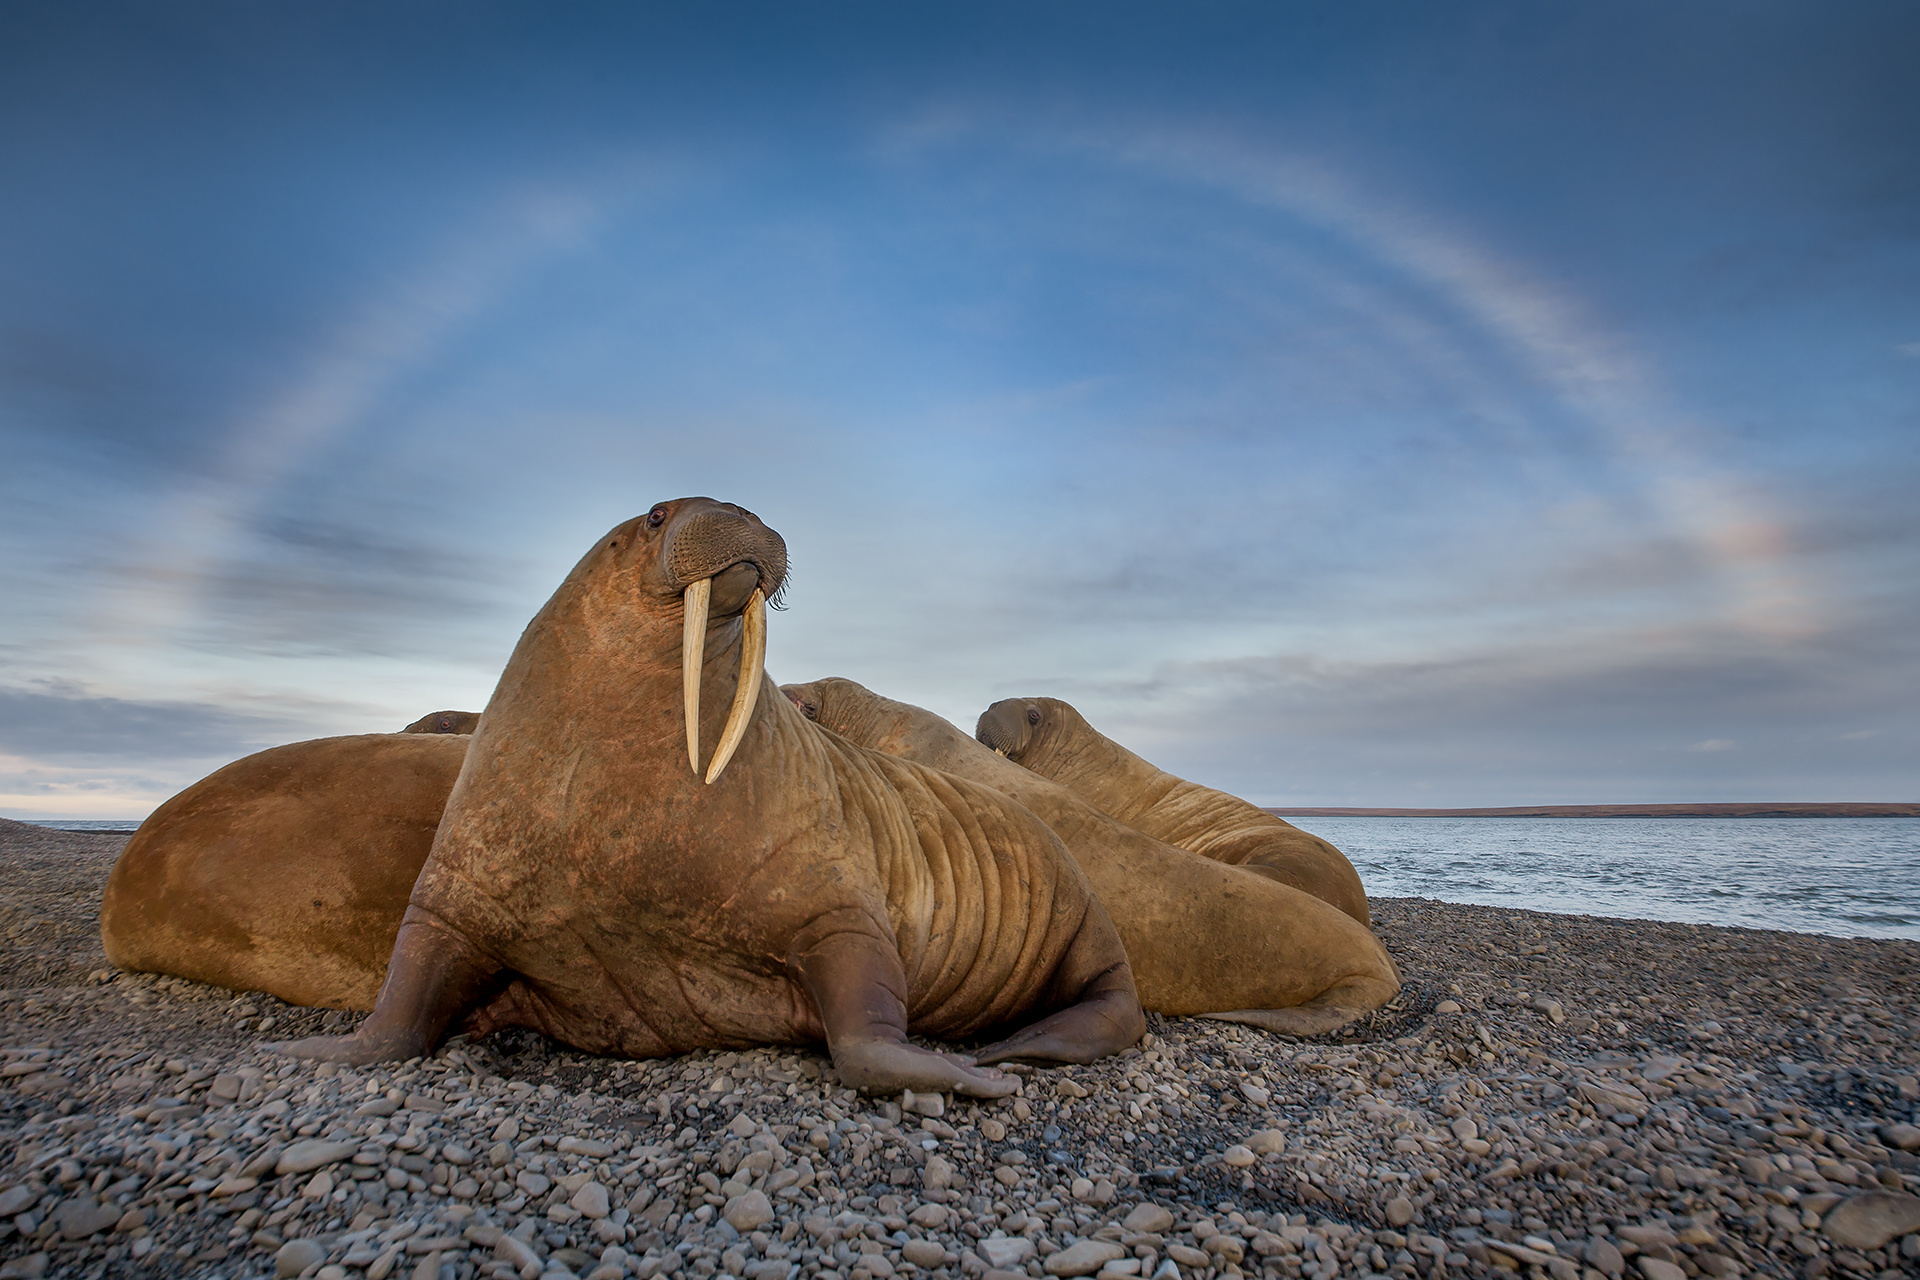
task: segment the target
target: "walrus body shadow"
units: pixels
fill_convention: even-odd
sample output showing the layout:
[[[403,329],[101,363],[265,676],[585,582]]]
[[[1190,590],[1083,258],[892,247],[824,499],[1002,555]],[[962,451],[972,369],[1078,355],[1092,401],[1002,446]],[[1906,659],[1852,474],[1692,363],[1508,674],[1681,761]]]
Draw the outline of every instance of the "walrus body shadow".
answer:
[[[831,678],[781,688],[805,715],[857,744],[924,764],[984,785],[1022,804],[1054,829],[1087,876],[1125,943],[1143,1006],[1166,1014],[1212,1016],[1300,1035],[1327,1031],[1386,1003],[1401,987],[1395,966],[1373,933],[1327,902],[1268,877],[1182,850],[1126,826],[1067,789],[1004,758],[931,711],[883,697],[850,680]]]
[[[1145,1027],[1120,938],[1052,830],[1014,802],[966,781],[856,747],[810,723],[767,682],[754,651],[755,620],[785,577],[785,544],[748,512],[706,499],[680,499],[616,528],[590,550],[524,632],[475,733],[398,936],[375,1012],[352,1037],[317,1037],[281,1047],[302,1056],[361,1063],[428,1052],[449,1026],[530,1025],[582,1050],[639,1057],[766,1043],[827,1042],[842,1081],[866,1090],[946,1089],[995,1097],[1014,1091],[1012,1077],[906,1043],[908,1032],[955,1039],[1015,1030],[977,1058],[1086,1061],[1134,1042]]]
[[[980,742],[1028,769],[1075,792],[1097,808],[1152,837],[1210,859],[1246,868],[1293,886],[1340,909],[1363,925],[1370,925],[1370,913],[1360,877],[1338,848],[1231,794],[1198,785],[1166,772],[1095,730],[1072,705],[1054,698],[1015,698],[996,702],[981,715],[975,734]]]
[[[373,1008],[414,882],[430,851],[446,800],[462,767],[469,739],[459,735],[401,733],[328,738],[272,748],[227,765],[162,804],[136,831],[109,874],[101,905],[101,934],[108,960],[122,970],[166,973],[237,990],[264,992],[297,1005],[365,1010]]]

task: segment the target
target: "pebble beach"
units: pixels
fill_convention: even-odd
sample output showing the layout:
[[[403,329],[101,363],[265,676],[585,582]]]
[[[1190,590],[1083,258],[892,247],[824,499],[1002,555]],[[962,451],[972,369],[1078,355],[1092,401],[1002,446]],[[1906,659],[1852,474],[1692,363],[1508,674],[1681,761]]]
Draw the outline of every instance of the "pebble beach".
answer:
[[[1295,1041],[1224,1023],[1152,1016],[1141,1046],[1086,1067],[1021,1070],[1021,1093],[992,1103],[942,1096],[865,1097],[839,1085],[819,1048],[765,1048],[635,1063],[583,1055],[521,1030],[448,1043],[430,1059],[366,1069],[299,1062],[262,1050],[266,1042],[352,1026],[359,1017],[107,966],[98,937],[99,892],[127,833],[58,832],[0,820],[0,1278],[59,1276],[666,1280],[1046,1280],[1313,1280],[1374,1276],[1583,1280],[1920,1275],[1920,944],[1374,898],[1374,921],[1407,984],[1394,1004],[1334,1036]]]

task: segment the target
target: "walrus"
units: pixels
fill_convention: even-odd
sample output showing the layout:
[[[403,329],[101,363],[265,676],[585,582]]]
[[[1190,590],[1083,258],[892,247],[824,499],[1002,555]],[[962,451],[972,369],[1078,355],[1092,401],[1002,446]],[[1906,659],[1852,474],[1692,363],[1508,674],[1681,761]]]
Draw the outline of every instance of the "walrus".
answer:
[[[855,746],[809,722],[785,697],[763,694],[766,607],[784,585],[786,544],[746,509],[700,497],[662,503],[599,539],[526,628],[484,712],[400,928],[375,1010],[350,1037],[313,1037],[277,1047],[298,1056],[362,1064],[428,1053],[457,1018],[476,1033],[523,1024],[587,1052],[640,1057],[767,1043],[825,1042],[843,1083],[878,1093],[910,1088],[1004,1097],[1017,1082],[986,1064],[1019,1058],[1083,1062],[1126,1047],[1145,1029],[1125,948],[1077,866],[1049,827],[1019,805],[977,784]],[[908,1033],[947,1039],[1002,1036],[969,1058],[910,1045]]]
[[[849,679],[831,678],[780,687],[807,717],[856,743],[978,782],[1022,804],[1053,829],[1085,873],[1125,943],[1143,1007],[1172,1015],[1199,1015],[1246,1023],[1287,1034],[1313,1034],[1332,1029],[1389,1001],[1401,988],[1397,970],[1376,936],[1335,907],[1284,883],[1171,846],[1126,826],[1071,791],[1002,757],[931,711],[883,697]]]
[[[442,710],[424,716],[406,726],[401,732],[412,733],[471,735],[477,726],[480,716],[477,712]]]
[[[165,802],[136,831],[109,874],[101,906],[101,934],[108,960],[123,970],[166,973],[237,990],[262,991],[297,1005],[363,1010],[374,1008],[401,919],[467,751],[467,737],[441,734],[368,734],[308,741],[269,749],[223,767]]]
[[[1166,772],[1096,731],[1072,705],[1054,698],[1038,697],[996,701],[978,718],[977,741],[1036,773],[1066,787],[1125,824],[1172,845],[1218,861],[1267,875],[1335,906],[1363,925],[1370,925],[1370,913],[1361,880],[1349,861],[1335,846],[1233,795],[1196,784]]]

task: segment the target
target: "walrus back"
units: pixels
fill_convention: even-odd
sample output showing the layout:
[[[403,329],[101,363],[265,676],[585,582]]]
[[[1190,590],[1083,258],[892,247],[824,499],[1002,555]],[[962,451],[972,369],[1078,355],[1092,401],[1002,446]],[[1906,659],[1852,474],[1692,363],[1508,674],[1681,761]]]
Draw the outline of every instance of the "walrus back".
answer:
[[[237,990],[259,990],[301,1006],[372,1009],[414,880],[425,858],[469,741],[464,736],[378,734],[311,741],[270,749],[223,767],[160,806],[135,833],[109,876],[101,907],[102,938],[109,961],[124,970],[166,973]]]

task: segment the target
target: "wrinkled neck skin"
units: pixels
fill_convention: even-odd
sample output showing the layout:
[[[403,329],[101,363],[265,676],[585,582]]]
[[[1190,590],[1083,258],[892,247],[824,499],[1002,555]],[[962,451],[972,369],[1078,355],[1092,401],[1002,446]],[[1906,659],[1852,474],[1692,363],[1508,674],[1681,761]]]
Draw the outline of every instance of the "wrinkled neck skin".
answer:
[[[1127,823],[1152,808],[1183,780],[1167,773],[1092,728],[1071,705],[1051,699],[1035,699],[1045,710],[1040,724],[1032,728],[1024,743],[1007,757],[1022,766],[1073,791],[1112,817]]]
[[[783,686],[783,693],[801,696],[815,708],[814,722],[838,734],[854,744],[961,776],[1013,795],[1035,778],[1029,771],[986,748],[945,719],[923,708],[887,698],[847,679],[829,678],[802,685]]]
[[[516,726],[524,737],[527,719],[518,708],[567,706],[571,714],[561,718],[541,717],[547,750],[562,753],[597,743],[617,743],[632,759],[660,761],[658,785],[689,791],[702,784],[686,759],[684,718],[680,697],[684,602],[660,602],[647,609],[610,608],[582,585],[570,580],[530,622],[498,684],[473,746],[473,755],[490,755],[498,745],[486,725]],[[741,615],[709,619],[702,663],[700,731],[703,768],[719,738],[737,689],[744,624]],[[765,742],[765,687],[740,751]],[[728,773],[746,763],[737,756]]]
[[[908,760],[984,785],[1021,803],[1056,831],[1077,861],[1092,875],[1103,868],[1086,864],[1085,852],[1095,847],[1108,852],[1130,841],[1160,843],[1124,826],[1080,794],[996,752],[932,711],[886,698],[850,680],[834,678],[808,684],[783,686],[783,690],[814,707],[814,723],[839,734],[851,743]]]

